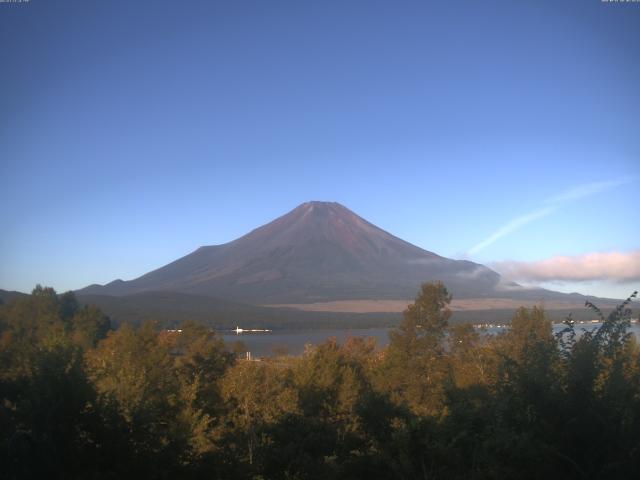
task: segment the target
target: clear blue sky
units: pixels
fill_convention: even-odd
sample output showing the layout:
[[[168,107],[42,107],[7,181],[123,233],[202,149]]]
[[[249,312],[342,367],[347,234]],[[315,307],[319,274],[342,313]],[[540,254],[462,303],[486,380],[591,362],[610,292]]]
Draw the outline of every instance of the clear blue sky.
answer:
[[[555,257],[617,252],[625,254],[640,249],[640,3],[604,3],[599,0],[501,1],[183,1],[32,1],[0,6],[0,288],[28,291],[38,282],[63,290],[139,276],[203,245],[225,243],[309,200],[337,201],[393,234],[441,255],[483,262],[535,262]],[[620,286],[615,279],[554,284],[557,288],[601,295],[627,295],[635,279]]]

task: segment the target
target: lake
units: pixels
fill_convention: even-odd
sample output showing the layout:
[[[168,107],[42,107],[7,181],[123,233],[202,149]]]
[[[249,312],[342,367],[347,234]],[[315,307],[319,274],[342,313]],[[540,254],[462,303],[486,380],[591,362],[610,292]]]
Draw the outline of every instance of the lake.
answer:
[[[341,344],[349,337],[374,337],[378,347],[385,347],[389,342],[388,334],[391,328],[371,328],[369,329],[337,329],[315,330],[284,330],[254,333],[254,332],[236,334],[229,331],[222,331],[218,332],[224,340],[228,347],[232,347],[233,343],[239,341],[243,342],[254,358],[274,355],[274,351],[279,350],[291,355],[303,354],[306,344],[320,344],[333,337]],[[602,323],[575,324],[578,335],[582,330],[590,330],[599,327]],[[489,334],[497,334],[509,327],[491,326],[485,329]],[[630,330],[640,339],[640,324],[635,322],[631,324]],[[561,331],[565,326],[561,324],[554,324],[554,333]]]

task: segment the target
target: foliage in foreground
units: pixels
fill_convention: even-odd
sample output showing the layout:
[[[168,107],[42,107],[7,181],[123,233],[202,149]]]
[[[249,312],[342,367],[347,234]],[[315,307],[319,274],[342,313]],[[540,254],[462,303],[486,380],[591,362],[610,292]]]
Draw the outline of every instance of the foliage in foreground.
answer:
[[[602,327],[591,333],[577,332],[571,318],[557,337],[542,308],[518,309],[508,332],[490,337],[468,325],[449,326],[449,295],[442,283],[426,283],[405,313],[402,325],[391,334],[389,347],[379,350],[372,341],[354,338],[341,345],[329,340],[298,357],[280,356],[259,361],[238,360],[209,329],[188,322],[180,333],[160,331],[150,322],[137,329],[127,326],[110,331],[108,319],[95,307],[80,308],[72,293],[57,295],[52,289],[37,287],[31,296],[0,307],[0,479],[37,478],[94,479],[125,478],[369,479],[456,478],[632,478],[640,469],[640,349],[629,329],[629,299],[605,318],[594,305],[593,312],[601,317]]]

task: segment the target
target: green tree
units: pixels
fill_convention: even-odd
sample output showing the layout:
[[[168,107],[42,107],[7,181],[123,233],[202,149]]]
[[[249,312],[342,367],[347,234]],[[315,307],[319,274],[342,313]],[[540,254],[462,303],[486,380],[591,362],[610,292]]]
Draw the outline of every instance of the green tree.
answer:
[[[89,375],[98,393],[99,408],[104,417],[103,422],[110,427],[110,432],[120,432],[115,440],[115,447],[105,454],[115,470],[121,472],[130,469],[138,475],[152,477],[157,476],[164,470],[170,472],[178,465],[186,447],[185,439],[175,435],[177,417],[180,411],[179,386],[173,367],[174,362],[167,345],[163,344],[152,322],[147,322],[137,330],[127,324],[114,331],[110,331],[107,337],[99,343],[96,349],[87,352],[86,357]]]
[[[92,349],[97,346],[98,342],[106,337],[111,328],[111,323],[109,318],[96,305],[88,305],[76,310],[70,321],[71,327],[71,337],[74,342],[86,350]]]
[[[407,307],[403,314],[403,320],[399,328],[389,333],[390,341],[378,379],[377,384],[391,395],[395,401],[408,405],[414,412],[425,415],[430,414],[438,414],[442,407],[443,395],[443,380],[447,370],[445,362],[445,338],[451,313],[448,307],[452,298],[447,289],[441,282],[429,282],[423,284],[415,302]]]
[[[592,478],[631,478],[640,466],[640,351],[637,340],[628,330],[632,313],[629,307],[638,292],[634,292],[628,299],[606,315],[591,302],[586,303],[602,323],[601,327],[590,331],[576,332],[574,323],[571,318],[567,318],[565,330],[559,336],[563,357],[562,368],[565,397],[562,404],[563,420],[558,426],[562,435],[566,440],[558,449],[568,469],[575,474]]]
[[[186,438],[194,458],[214,451],[217,438],[220,433],[220,422],[224,412],[224,406],[220,389],[220,381],[226,370],[233,364],[234,356],[225,350],[224,343],[211,329],[193,322],[186,322],[181,326],[180,333],[172,333],[171,350],[175,359],[174,368],[179,387],[180,410],[176,420],[181,430],[180,435]]]
[[[235,455],[245,458],[249,466],[254,463],[256,450],[260,447],[260,430],[265,424],[274,423],[284,414],[297,411],[297,400],[296,391],[292,388],[291,371],[285,366],[272,365],[267,362],[242,360],[227,371],[221,383],[221,390],[228,409],[227,420],[232,427],[233,434],[226,437],[227,447],[235,451]]]
[[[37,286],[30,296],[18,299],[0,308],[1,327],[0,348],[0,402],[4,423],[0,433],[0,445],[4,446],[5,459],[12,478],[38,478],[46,475],[50,478],[70,478],[78,476],[92,468],[87,461],[96,451],[93,427],[96,423],[93,407],[95,392],[85,372],[82,348],[73,342],[70,334],[72,327],[70,320],[77,308],[73,294],[58,296],[53,289]]]

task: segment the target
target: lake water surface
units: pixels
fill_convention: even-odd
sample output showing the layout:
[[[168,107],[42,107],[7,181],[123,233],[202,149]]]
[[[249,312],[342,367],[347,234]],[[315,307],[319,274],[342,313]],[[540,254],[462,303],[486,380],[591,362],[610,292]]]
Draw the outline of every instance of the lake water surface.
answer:
[[[276,351],[285,352],[291,355],[298,355],[304,352],[306,343],[316,345],[324,342],[330,338],[335,338],[341,345],[348,337],[375,337],[377,347],[385,347],[389,342],[388,333],[393,328],[372,328],[370,329],[338,329],[316,330],[283,330],[261,333],[243,333],[237,334],[229,332],[219,332],[227,345],[231,347],[233,343],[239,341],[243,342],[247,349],[255,357],[271,356]],[[576,324],[576,330],[578,334],[584,330],[591,330],[600,326],[600,323],[587,323],[583,324]],[[489,334],[496,334],[504,331],[506,327],[493,326],[485,329]],[[640,324],[632,322],[630,330],[640,339]],[[565,326],[561,324],[554,324],[554,333],[561,331]]]

